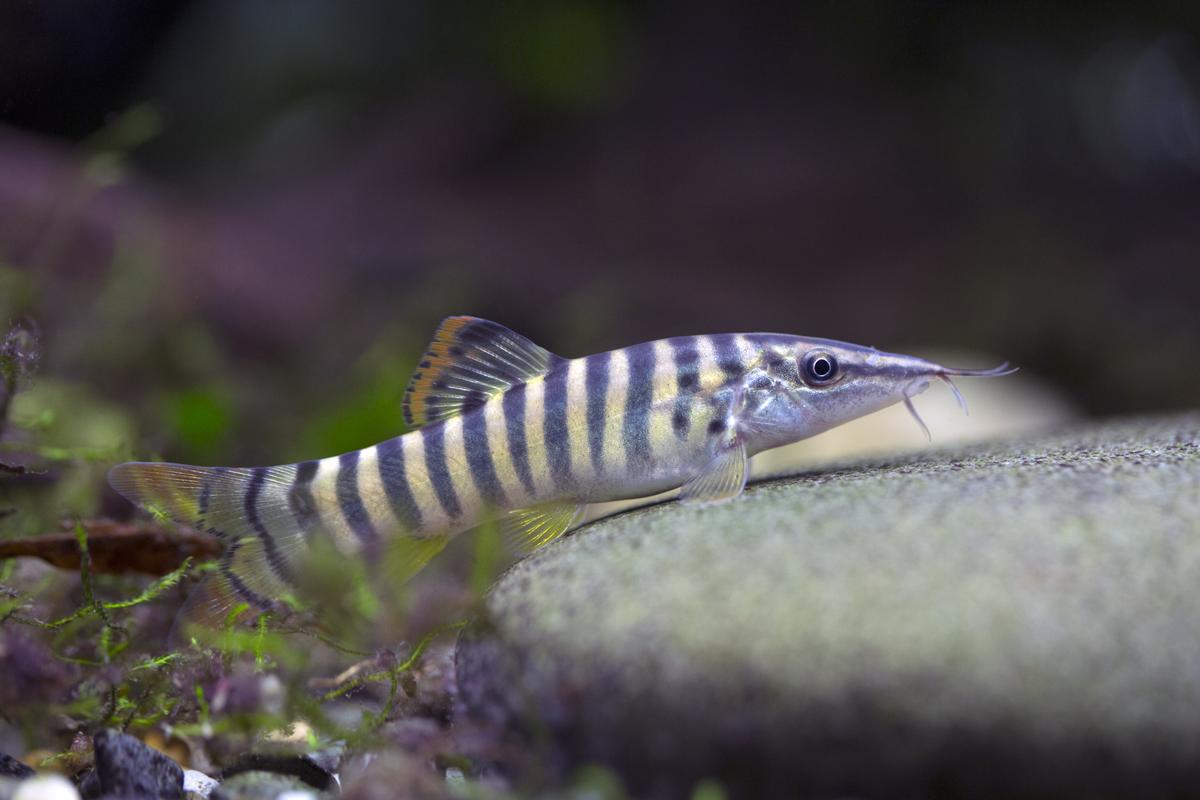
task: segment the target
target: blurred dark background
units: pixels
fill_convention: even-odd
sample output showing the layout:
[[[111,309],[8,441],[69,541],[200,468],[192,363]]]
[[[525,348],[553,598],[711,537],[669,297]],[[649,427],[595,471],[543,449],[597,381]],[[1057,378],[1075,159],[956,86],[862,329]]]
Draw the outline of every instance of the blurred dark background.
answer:
[[[42,364],[15,422],[65,446],[83,443],[204,463],[276,463],[363,446],[402,430],[398,402],[417,354],[440,317],[457,312],[492,317],[569,356],[665,335],[734,330],[774,330],[844,339],[900,351],[940,345],[1008,358],[1056,386],[1084,412],[1106,414],[1200,406],[1200,4],[1152,3],[1103,5],[846,2],[825,5],[567,0],[500,3],[298,0],[5,0],[0,6],[0,320],[36,326]]]

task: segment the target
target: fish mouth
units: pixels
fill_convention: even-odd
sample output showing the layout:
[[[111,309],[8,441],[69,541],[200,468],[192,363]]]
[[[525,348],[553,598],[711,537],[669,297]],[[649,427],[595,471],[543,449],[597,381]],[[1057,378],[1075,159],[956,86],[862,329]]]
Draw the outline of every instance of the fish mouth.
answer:
[[[987,369],[968,369],[950,368],[934,365],[930,375],[947,384],[953,393],[959,406],[965,415],[969,415],[969,410],[965,399],[951,377],[978,377],[982,378],[1003,377],[1017,372],[1019,368],[1010,366],[1009,362],[1005,362],[999,366]],[[912,402],[913,397],[926,389],[930,382],[931,377],[921,377],[907,385],[904,391],[903,403],[910,414],[921,429],[928,441],[932,441],[931,432],[920,416]]]

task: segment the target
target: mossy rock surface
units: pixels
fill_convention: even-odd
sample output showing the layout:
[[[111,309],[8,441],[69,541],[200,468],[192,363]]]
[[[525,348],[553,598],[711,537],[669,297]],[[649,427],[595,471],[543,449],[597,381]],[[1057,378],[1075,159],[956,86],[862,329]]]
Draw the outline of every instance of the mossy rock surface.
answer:
[[[1200,414],[1092,424],[1055,435],[813,473],[753,486],[734,503],[701,509],[670,502],[596,522],[518,563],[495,586],[480,619],[458,644],[458,672],[462,718],[527,732],[559,769],[596,762],[612,766],[639,795],[686,796],[697,781],[714,776],[735,796],[866,795],[1044,796],[1093,791],[1112,796],[1200,792]]]

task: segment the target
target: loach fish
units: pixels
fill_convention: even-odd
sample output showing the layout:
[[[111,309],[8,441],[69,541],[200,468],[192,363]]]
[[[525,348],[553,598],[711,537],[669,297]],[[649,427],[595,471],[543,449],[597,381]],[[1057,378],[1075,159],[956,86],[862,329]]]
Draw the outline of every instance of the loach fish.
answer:
[[[937,378],[949,384],[966,410],[950,376],[995,377],[1015,372],[1006,364],[987,370],[950,369],[922,359],[825,339],[761,333],[673,337],[574,359],[562,358],[495,322],[457,315],[441,322],[403,397],[403,416],[412,431],[361,450],[316,460],[270,467],[234,468],[139,462],[118,464],[109,473],[110,484],[129,500],[221,537],[227,544],[207,587],[191,605],[213,616],[242,603],[265,610],[292,592],[299,563],[321,535],[339,551],[377,563],[385,553],[400,556],[387,562],[399,581],[418,570],[454,536],[494,516],[517,543],[528,549],[549,543],[578,523],[588,503],[642,497],[679,487],[682,503],[718,503],[735,499],[745,488],[750,455],[797,441],[902,401],[928,435],[910,400]]]

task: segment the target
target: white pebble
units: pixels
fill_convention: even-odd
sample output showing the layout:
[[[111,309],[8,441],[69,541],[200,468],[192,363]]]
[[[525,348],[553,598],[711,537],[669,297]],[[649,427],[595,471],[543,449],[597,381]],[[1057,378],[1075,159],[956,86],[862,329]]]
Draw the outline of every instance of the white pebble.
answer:
[[[301,790],[291,789],[283,792],[276,796],[275,800],[317,800],[315,793],[305,790]]]
[[[75,788],[68,780],[61,776],[52,774],[48,774],[29,778],[21,782],[12,796],[12,800],[80,800],[80,796]]]
[[[219,785],[219,781],[199,771],[185,768],[184,773],[183,788],[184,792],[193,792],[205,798]]]

